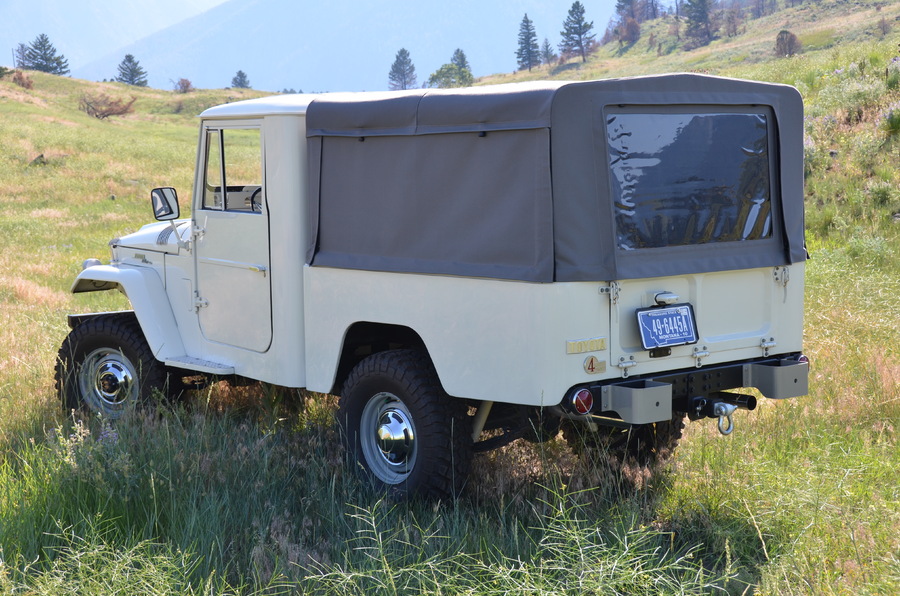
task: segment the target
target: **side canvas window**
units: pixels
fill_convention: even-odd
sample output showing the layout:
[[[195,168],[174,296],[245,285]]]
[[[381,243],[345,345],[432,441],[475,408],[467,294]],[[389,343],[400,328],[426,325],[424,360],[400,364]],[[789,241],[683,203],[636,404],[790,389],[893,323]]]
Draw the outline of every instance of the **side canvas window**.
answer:
[[[261,137],[259,129],[238,128],[234,129],[211,129],[207,131],[206,148],[206,160],[203,201],[203,209],[262,213],[263,198]]]

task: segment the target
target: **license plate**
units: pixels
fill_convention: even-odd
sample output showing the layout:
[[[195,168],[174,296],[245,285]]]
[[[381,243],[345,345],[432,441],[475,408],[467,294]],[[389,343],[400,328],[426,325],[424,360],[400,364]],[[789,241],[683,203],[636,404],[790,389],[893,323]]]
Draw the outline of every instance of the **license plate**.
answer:
[[[637,310],[637,318],[643,346],[647,350],[695,343],[699,340],[692,306],[688,304],[680,304],[667,307],[642,309]]]

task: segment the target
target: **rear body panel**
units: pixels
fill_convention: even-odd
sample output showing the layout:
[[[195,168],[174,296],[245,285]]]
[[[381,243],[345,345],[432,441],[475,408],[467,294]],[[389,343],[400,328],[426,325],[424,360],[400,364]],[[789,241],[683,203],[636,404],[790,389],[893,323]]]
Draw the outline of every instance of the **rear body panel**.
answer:
[[[748,360],[770,355],[797,352],[802,349],[803,307],[803,263],[786,268],[767,268],[685,275],[674,277],[619,281],[611,310],[611,364],[631,376],[733,361]],[[698,342],[691,344],[671,347],[671,355],[654,357],[642,344],[635,311],[656,306],[655,297],[663,292],[677,295],[678,302],[692,305],[698,333]],[[788,282],[783,281],[787,270]]]

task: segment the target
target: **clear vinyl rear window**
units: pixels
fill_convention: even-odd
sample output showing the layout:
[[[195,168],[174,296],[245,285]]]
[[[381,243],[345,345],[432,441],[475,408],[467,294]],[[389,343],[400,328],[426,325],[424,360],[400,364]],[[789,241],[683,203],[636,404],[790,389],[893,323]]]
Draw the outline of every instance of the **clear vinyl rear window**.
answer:
[[[651,113],[630,110],[607,113],[606,124],[610,174],[618,248],[625,250],[755,240],[771,237],[772,232],[772,199],[771,195],[768,117],[766,113],[720,112]]]

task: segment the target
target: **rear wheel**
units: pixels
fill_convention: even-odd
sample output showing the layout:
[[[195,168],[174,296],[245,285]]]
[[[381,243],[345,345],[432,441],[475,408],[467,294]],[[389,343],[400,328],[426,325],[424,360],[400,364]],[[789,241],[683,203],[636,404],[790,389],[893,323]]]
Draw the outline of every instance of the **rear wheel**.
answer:
[[[361,361],[350,374],[344,386],[339,403],[338,417],[343,427],[345,444],[348,450],[375,483],[403,495],[417,494],[432,498],[443,498],[458,495],[464,485],[470,467],[472,454],[471,426],[465,405],[444,392],[429,359],[422,352],[414,350],[394,350],[374,354]]]
[[[83,408],[109,419],[120,418],[129,407],[149,399],[154,389],[165,391],[168,378],[164,366],[154,358],[133,313],[117,313],[95,317],[85,321],[72,330],[61,346],[56,364],[56,385],[63,407],[67,410]]]

